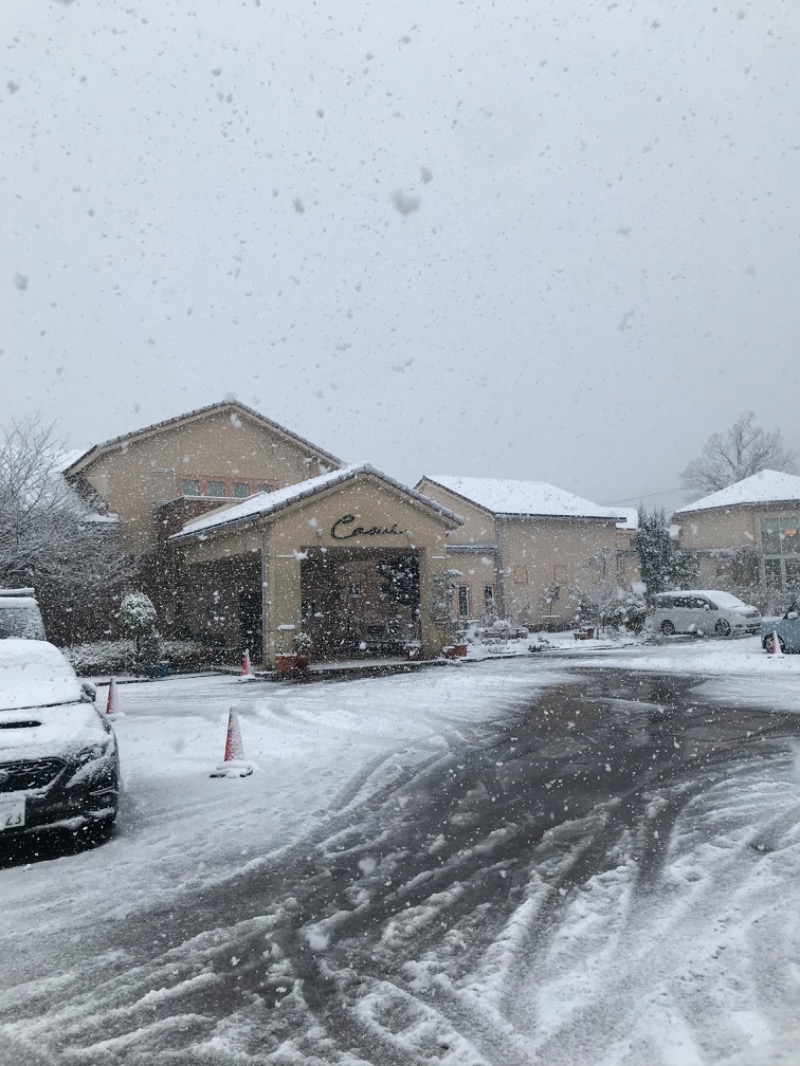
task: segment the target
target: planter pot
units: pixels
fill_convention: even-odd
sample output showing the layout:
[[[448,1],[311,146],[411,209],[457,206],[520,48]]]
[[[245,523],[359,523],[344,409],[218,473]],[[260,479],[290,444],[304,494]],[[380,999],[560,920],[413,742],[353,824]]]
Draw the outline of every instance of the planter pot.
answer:
[[[408,661],[419,661],[422,657],[422,650],[421,646],[413,645],[407,645],[404,650],[405,656]]]
[[[290,676],[297,666],[297,656],[294,654],[278,654],[276,657],[276,671],[279,676]]]
[[[466,642],[461,642],[453,645],[453,657],[463,657],[467,655],[467,647],[468,647]]]
[[[307,653],[297,653],[295,656],[295,665],[298,670],[305,670],[309,668],[311,660],[311,655]]]

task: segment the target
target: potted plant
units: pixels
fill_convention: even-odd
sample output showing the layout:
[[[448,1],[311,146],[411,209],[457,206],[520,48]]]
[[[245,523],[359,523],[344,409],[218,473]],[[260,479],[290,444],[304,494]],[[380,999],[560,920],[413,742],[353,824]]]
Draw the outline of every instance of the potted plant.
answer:
[[[134,641],[135,655],[133,667],[135,673],[147,677],[163,676],[161,668],[163,641],[156,629],[156,611],[149,597],[144,592],[134,592],[126,594],[121,603],[118,618],[120,629]]]
[[[403,649],[405,657],[408,661],[419,661],[422,657],[422,642],[418,640],[408,640],[404,642]]]
[[[311,663],[312,641],[310,637],[306,632],[299,631],[294,638],[295,666],[300,669],[307,669]]]
[[[277,626],[278,640],[281,646],[276,654],[276,671],[279,677],[290,676],[296,668],[297,656],[294,647],[296,625],[289,623],[284,623]],[[291,643],[291,650],[287,649]]]

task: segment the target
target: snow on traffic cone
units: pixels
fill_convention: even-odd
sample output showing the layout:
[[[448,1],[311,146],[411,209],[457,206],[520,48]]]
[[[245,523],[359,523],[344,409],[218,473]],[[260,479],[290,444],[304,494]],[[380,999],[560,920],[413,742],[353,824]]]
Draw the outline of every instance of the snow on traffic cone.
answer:
[[[224,759],[211,774],[210,777],[243,777],[251,775],[255,768],[254,764],[245,760],[244,750],[238,715],[235,709],[231,708],[229,712]]]
[[[782,653],[778,636],[777,631],[773,629],[773,636],[772,638],[773,642],[771,651],[773,655],[781,655]]]
[[[249,653],[249,649],[245,649],[243,654],[242,663],[242,671],[240,680],[255,680],[255,676],[253,671]]]
[[[112,718],[124,717],[124,713],[119,710],[116,678],[112,676],[109,682],[109,688],[106,709],[106,715]]]

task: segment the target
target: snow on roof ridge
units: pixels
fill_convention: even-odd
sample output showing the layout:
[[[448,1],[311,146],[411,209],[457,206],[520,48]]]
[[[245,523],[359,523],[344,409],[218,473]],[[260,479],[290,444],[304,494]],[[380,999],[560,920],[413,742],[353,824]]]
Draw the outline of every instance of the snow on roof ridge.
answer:
[[[360,473],[371,474],[459,524],[464,523],[462,518],[438,502],[397,481],[366,462],[349,464],[342,468],[269,493],[257,493],[238,504],[226,505],[189,522],[178,533],[171,535],[170,540],[174,540],[198,535],[215,528],[256,519],[353,477]]]
[[[623,528],[633,528],[629,524],[632,520],[632,509],[607,507],[585,499],[544,481],[523,481],[510,479],[477,478],[446,475],[427,475],[422,479],[434,482],[495,514],[516,514],[533,516],[602,518],[615,519],[626,524]]]
[[[738,505],[764,503],[787,500],[800,500],[800,476],[780,471],[765,469],[674,511],[675,516],[688,512]]]

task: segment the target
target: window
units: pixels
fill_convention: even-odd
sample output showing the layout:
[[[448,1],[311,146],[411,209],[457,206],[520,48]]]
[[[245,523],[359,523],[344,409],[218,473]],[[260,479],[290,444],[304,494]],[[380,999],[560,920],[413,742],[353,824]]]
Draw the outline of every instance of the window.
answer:
[[[196,480],[182,480],[181,485],[181,496],[200,496],[200,483]]]
[[[787,589],[796,590],[800,584],[800,559],[788,558],[784,561],[786,583]]]
[[[796,555],[800,553],[800,516],[771,516],[761,519],[761,533],[762,551],[765,556]]]
[[[257,487],[257,491],[261,492],[269,493],[275,490],[272,485],[265,483],[259,483]]]
[[[215,481],[207,481],[207,490],[206,495],[212,497],[225,497],[225,485],[223,481]]]
[[[354,581],[349,583],[348,588],[348,594],[352,597],[359,597],[361,594],[361,582]]]
[[[800,536],[798,536],[798,528],[799,522],[797,517],[781,517],[780,522],[781,550],[784,555],[800,554]]]
[[[250,494],[250,487],[248,482],[234,482],[232,494],[234,498],[247,498]]]
[[[467,586],[459,586],[457,589],[457,612],[459,618],[469,618],[469,590]]]

